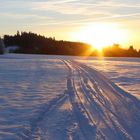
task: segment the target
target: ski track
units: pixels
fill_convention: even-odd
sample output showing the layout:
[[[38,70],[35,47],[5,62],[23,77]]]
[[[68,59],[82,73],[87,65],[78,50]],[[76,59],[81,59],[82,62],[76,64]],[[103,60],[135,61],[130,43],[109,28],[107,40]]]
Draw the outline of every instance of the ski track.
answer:
[[[32,139],[36,139],[41,135],[39,134],[36,135],[37,132],[38,134],[38,128],[40,124],[40,122],[41,122],[45,119],[47,118],[45,118],[47,113],[48,115],[49,113],[51,114],[54,109],[58,106],[59,106],[59,104],[63,103],[66,98],[66,94],[65,93],[57,97],[52,100],[41,109],[44,111],[41,111],[39,116],[37,118],[33,119],[30,125],[31,125],[31,129],[30,130],[26,130],[20,134],[19,135],[21,138],[22,136],[22,139],[26,140],[27,138],[27,140]]]
[[[89,67],[83,64],[74,61],[66,60],[61,59],[68,69],[67,84],[67,88],[65,92],[61,95],[49,102],[37,118],[32,121],[30,130],[27,130],[19,136],[26,140],[32,139],[35,140],[52,140],[50,139],[57,140],[118,140],[139,140],[140,122],[140,102],[134,97],[117,86],[107,78],[96,70]],[[65,110],[65,112],[61,112],[60,109],[63,106],[68,106],[72,109]]]
[[[99,140],[139,140],[140,122],[140,105],[139,100],[122,90],[109,80],[103,75],[97,71],[77,62],[72,61],[68,60],[62,60],[68,68],[69,72],[67,80],[67,88],[69,96],[73,109],[73,111],[77,119],[80,128],[83,135],[86,140],[90,140],[94,139]]]
[[[44,104],[38,116],[34,116],[30,124],[31,127],[25,129],[17,136],[21,139],[28,140],[140,140],[139,131],[140,133],[140,101],[136,98],[123,90],[116,85],[112,82],[106,77],[95,69],[89,67],[84,64],[75,61],[63,59],[59,60],[63,62],[67,69],[67,83],[65,92],[48,102],[49,103]]]

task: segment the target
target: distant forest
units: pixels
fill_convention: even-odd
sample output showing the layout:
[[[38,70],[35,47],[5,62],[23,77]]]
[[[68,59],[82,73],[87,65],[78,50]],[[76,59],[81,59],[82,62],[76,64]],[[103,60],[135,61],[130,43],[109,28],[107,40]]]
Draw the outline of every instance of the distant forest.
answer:
[[[18,30],[17,33],[14,35],[4,35],[3,39],[5,46],[5,48],[18,46],[17,47],[13,52],[16,53],[35,54],[43,54],[62,55],[69,55],[80,56],[84,56],[88,54],[90,56],[97,56],[99,55],[98,51],[88,44],[80,42],[73,42],[69,41],[57,40],[55,38],[49,37],[50,38],[40,35],[30,32],[21,32],[21,34]],[[140,50],[138,51],[133,48],[133,46],[131,46],[127,49],[125,49],[121,48],[119,44],[114,44],[114,45],[107,47],[105,47],[102,51],[104,56],[113,57],[140,57]],[[86,52],[91,52],[89,53]]]

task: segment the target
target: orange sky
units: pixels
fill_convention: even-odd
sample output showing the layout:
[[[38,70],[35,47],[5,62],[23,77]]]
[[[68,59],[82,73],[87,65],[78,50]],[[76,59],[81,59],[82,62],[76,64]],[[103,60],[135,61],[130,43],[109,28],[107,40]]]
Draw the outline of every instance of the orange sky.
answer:
[[[9,34],[15,34],[17,30],[22,31],[30,31],[41,34],[47,36],[56,37],[56,39],[70,40],[75,41],[84,41],[92,44],[97,47],[105,45],[109,45],[112,43],[120,43],[124,47],[128,47],[131,45],[140,50],[140,27],[139,29],[140,21],[140,0],[105,0],[107,1],[101,0],[57,0],[32,0],[28,1],[22,0],[16,1],[18,0],[5,0],[7,1],[0,0],[0,16],[1,20],[0,25],[0,35]]]

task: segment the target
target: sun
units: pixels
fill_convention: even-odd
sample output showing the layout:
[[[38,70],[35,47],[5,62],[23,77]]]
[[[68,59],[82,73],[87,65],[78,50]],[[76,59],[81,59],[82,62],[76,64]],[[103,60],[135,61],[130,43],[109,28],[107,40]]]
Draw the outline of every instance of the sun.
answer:
[[[121,44],[122,43],[126,40],[127,36],[127,34],[124,30],[119,27],[119,25],[111,23],[93,23],[95,24],[90,24],[85,26],[81,28],[80,29],[80,30],[74,33],[73,37],[75,40],[85,42],[90,44],[95,48],[99,50],[102,50],[103,47],[109,46],[115,43]]]

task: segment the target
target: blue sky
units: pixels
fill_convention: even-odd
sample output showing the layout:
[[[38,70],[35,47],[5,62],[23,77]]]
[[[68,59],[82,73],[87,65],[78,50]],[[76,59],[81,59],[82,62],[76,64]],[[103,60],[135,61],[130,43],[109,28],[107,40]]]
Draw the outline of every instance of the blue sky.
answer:
[[[83,27],[93,23],[99,22],[103,23],[105,22],[119,24],[121,29],[126,30],[129,35],[129,40],[127,44],[133,44],[136,48],[140,48],[140,43],[139,39],[140,35],[140,28],[139,30],[140,22],[140,0],[39,0],[0,0],[0,35],[7,34],[14,34],[17,30],[22,31],[30,31],[48,36],[54,36],[58,39],[75,40],[70,36],[74,33]],[[126,45],[125,43],[121,45]]]

